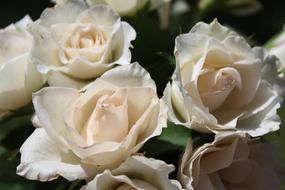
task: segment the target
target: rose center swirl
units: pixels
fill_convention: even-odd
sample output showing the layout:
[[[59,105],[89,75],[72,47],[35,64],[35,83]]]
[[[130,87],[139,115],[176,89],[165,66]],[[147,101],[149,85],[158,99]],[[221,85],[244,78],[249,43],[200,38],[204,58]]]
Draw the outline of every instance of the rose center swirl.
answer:
[[[239,73],[235,68],[230,67],[226,67],[218,70],[211,70],[205,71],[199,76],[198,81],[198,88],[200,95],[204,105],[209,108],[211,112],[216,110],[217,109],[223,104],[234,88],[238,88],[240,91],[242,88],[242,82],[241,77]]]

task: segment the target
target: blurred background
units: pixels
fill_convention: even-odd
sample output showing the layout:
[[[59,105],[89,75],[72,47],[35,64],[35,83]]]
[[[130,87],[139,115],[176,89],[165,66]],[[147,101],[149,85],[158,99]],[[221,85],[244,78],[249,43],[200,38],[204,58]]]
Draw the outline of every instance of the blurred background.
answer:
[[[255,40],[259,45],[264,43],[275,34],[281,30],[283,25],[285,22],[285,0],[258,0],[262,6],[260,9],[253,13],[244,15],[236,13],[231,7],[227,6],[221,6],[221,2],[226,0],[214,0],[214,6],[209,5],[206,9],[203,16],[199,15],[201,17],[196,20],[201,20],[209,22],[216,18],[223,24],[226,24],[231,26],[245,35],[249,36]],[[29,0],[25,1],[14,0],[2,1],[0,9],[0,27],[2,28],[20,19],[28,13],[34,20],[38,18],[43,10],[48,7],[52,7],[54,5],[48,0]],[[186,2],[189,7],[191,14],[186,13],[183,19],[184,23],[176,23],[179,24],[186,24],[187,20],[188,21],[192,19],[186,16],[199,14],[197,9],[198,5],[202,1],[196,0],[172,0],[173,4],[180,1]],[[191,28],[188,22],[188,27]],[[207,0],[203,2],[210,2]],[[239,7],[242,8],[243,4]]]
[[[158,86],[158,93],[161,95],[165,85],[172,73],[174,68],[171,64],[175,37],[181,33],[188,32],[195,23],[199,21],[211,22],[214,18],[218,19],[220,23],[231,27],[246,37],[252,45],[263,45],[276,34],[281,31],[285,22],[285,0],[276,1],[260,0],[258,5],[250,5],[238,4],[243,1],[232,0],[236,3],[229,4],[227,0],[172,0],[172,7],[169,13],[170,17],[169,27],[166,29],[159,28],[159,14],[154,11],[150,12],[142,11],[132,18],[122,18],[131,24],[136,30],[138,35],[136,40],[133,44],[135,48],[133,50],[133,61],[139,61],[147,69],[148,69]],[[16,167],[19,162],[20,156],[18,152],[20,146],[33,131],[33,127],[30,122],[31,115],[29,109],[26,114],[18,116],[18,119],[13,121],[4,121],[0,123],[0,190],[36,190],[53,189],[57,190],[68,189],[78,189],[80,181],[76,181],[71,183],[61,178],[54,181],[45,183],[30,181],[16,175]],[[5,27],[12,23],[16,22],[27,14],[31,16],[33,20],[36,20],[44,9],[54,5],[48,0],[29,0],[23,1],[15,0],[1,1],[0,12],[0,28]],[[285,134],[284,129],[280,129],[280,133],[270,135],[264,138],[278,142],[279,157],[285,167]],[[283,108],[278,111],[282,117],[284,124],[285,109],[283,104]],[[167,66],[166,60],[170,62]]]

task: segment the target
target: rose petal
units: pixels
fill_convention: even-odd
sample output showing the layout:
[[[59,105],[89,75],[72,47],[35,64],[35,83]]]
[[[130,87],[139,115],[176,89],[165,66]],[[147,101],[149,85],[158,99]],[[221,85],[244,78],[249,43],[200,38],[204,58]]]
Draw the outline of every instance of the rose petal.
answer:
[[[234,59],[235,61],[239,61],[243,59],[254,59],[254,55],[252,50],[251,48],[244,38],[239,36],[228,36],[223,42],[223,43],[227,49],[229,49],[231,53],[231,55]]]
[[[148,158],[141,156],[134,156],[130,157],[116,169],[111,172],[115,175],[124,174],[128,176],[129,174],[130,176],[134,173],[138,173],[139,174],[139,178],[152,185],[158,189],[163,189],[167,190],[182,189],[174,183],[170,181],[168,176],[173,170],[174,172],[174,167],[175,166],[166,164],[164,161],[152,159],[153,158]]]
[[[168,116],[169,120],[175,123],[175,124],[179,124],[190,120],[189,118],[189,114],[183,100],[184,100],[184,98],[180,90],[174,90],[178,87],[177,86],[175,82],[172,82],[172,84],[168,83],[164,91],[163,96],[163,100],[169,108]],[[184,111],[179,111],[182,110]],[[173,101],[172,99],[173,97]]]
[[[95,179],[88,183],[86,187],[85,186],[85,190],[102,189],[107,189],[111,188],[116,187],[116,190],[122,190],[137,189],[142,190],[140,189],[156,190],[158,189],[149,184],[140,180],[132,180],[127,177],[128,176],[123,175],[113,176],[109,170],[107,170],[103,172],[105,173],[100,174],[95,177]]]
[[[97,101],[96,107],[93,112],[89,118],[87,123],[84,129],[83,134],[86,138],[88,146],[93,144],[108,141],[112,141],[119,142],[126,136],[129,130],[128,114],[127,93],[127,89],[120,89],[110,96],[109,95],[101,96]]]
[[[57,45],[52,39],[51,34],[47,32],[44,28],[39,25],[37,21],[30,26],[30,31],[34,38],[34,44],[31,51],[31,59],[32,63],[36,65],[38,71],[45,74],[49,72],[51,70],[58,70],[62,65],[62,64],[59,59],[58,54],[59,49]],[[40,47],[42,48],[37,48]]]
[[[28,58],[28,54],[23,54],[23,55],[16,57],[3,65],[1,65],[0,70],[0,109],[7,110],[16,109],[27,104],[31,101],[31,96],[32,92],[27,89],[25,89],[25,70],[28,64],[27,60]],[[19,97],[19,94],[21,94],[21,97]]]
[[[70,88],[81,89],[84,85],[85,87],[85,82],[84,80],[80,81],[81,80],[76,80],[73,78],[69,77],[66,75],[60,72],[54,71],[52,71],[48,73],[48,82],[49,86],[64,87],[72,87]]]
[[[262,72],[262,78],[269,82],[273,87],[275,91],[277,91],[278,94],[283,97],[285,96],[285,77],[281,74],[280,74],[279,70],[281,66],[280,65],[280,61],[282,60],[278,60],[278,58],[273,55],[270,55],[266,49],[260,47],[256,47],[252,49],[254,50],[255,56],[259,58],[263,61]]]
[[[149,105],[151,101],[151,99],[158,97],[157,96],[156,92],[152,89],[150,88],[137,87],[133,88],[129,88],[127,89],[128,99],[128,107],[129,125],[132,126],[140,118]],[[138,103],[137,98],[138,97],[140,97],[140,101]]]
[[[118,14],[109,6],[99,4],[95,6],[93,6],[80,14],[77,19],[77,22],[84,23],[96,23],[96,25],[104,27],[112,27],[120,18]]]
[[[252,110],[241,118],[237,124],[238,130],[248,132],[252,137],[261,136],[269,132],[276,131],[279,129],[280,122],[281,122],[279,117],[277,114],[277,110],[280,106],[280,98],[275,91],[274,92],[268,83],[263,81],[260,85],[253,102],[249,106],[248,104],[247,110]]]
[[[130,87],[136,87],[134,86],[143,87],[148,87],[154,89],[156,92],[156,86],[154,82],[151,78],[148,72],[141,66],[136,62],[129,65],[121,67],[117,67],[109,71],[108,71],[102,75],[101,79],[119,87],[127,86]]]
[[[228,37],[229,36],[236,35],[236,33],[226,27],[222,26],[217,20],[218,19],[216,19],[209,24],[208,24],[201,22],[197,23],[190,31],[190,33],[198,34],[200,35],[211,36],[216,39],[220,41],[221,41]]]
[[[132,26],[125,22],[121,22],[121,24],[122,30],[120,30],[116,33],[115,33],[113,38],[118,42],[114,48],[116,50],[114,53],[114,58],[113,62],[120,65],[127,65],[130,63],[131,59],[131,53],[129,48],[132,47],[131,42],[131,41],[135,40],[136,36],[136,32],[132,27]]]
[[[0,63],[3,63],[10,60],[11,59],[23,54],[27,53],[30,49],[32,44],[32,39],[30,35],[28,34],[27,29],[27,24],[31,23],[32,22],[29,16],[26,16],[15,24],[12,24],[5,28],[0,31],[0,45],[1,43],[0,52]]]
[[[146,140],[152,137],[152,135],[156,133],[156,129],[162,131],[162,126],[158,126],[158,120],[157,115],[159,110],[158,100],[153,100],[143,114],[131,128],[128,134],[123,141],[110,149],[106,149],[102,153],[102,149],[97,149],[100,147],[96,144],[84,149],[76,146],[72,149],[79,153],[76,155],[83,155],[83,161],[86,163],[96,163],[100,166],[104,167],[111,164],[116,164],[122,160],[125,155],[131,154],[138,151]],[[102,145],[106,144],[104,142]],[[156,120],[152,118],[156,118]]]
[[[115,186],[119,189],[127,189],[132,187],[140,190],[144,189],[153,190],[163,189],[168,190],[177,190],[182,189],[180,185],[177,181],[173,180],[169,180],[168,176],[170,172],[174,170],[173,165],[168,165],[164,162],[159,160],[151,159],[146,158],[141,156],[133,156],[130,157],[116,169],[112,171],[107,170],[103,173],[96,176],[91,182],[86,185],[86,190],[91,189],[107,189],[111,188]]]
[[[70,181],[78,179],[83,179],[87,177],[86,173],[84,169],[80,164],[80,162],[71,152],[67,153],[62,152],[52,140],[48,136],[43,128],[37,128],[33,133],[25,142],[22,146],[20,150],[21,154],[21,164],[17,168],[17,174],[25,177],[28,179],[32,180],[49,181],[58,178],[60,175]]]
[[[241,90],[237,89],[234,89],[230,95],[227,100],[227,104],[231,107],[241,108],[251,102],[253,99],[259,86],[261,77],[261,61],[257,59],[255,60],[245,60],[233,63],[233,67],[239,72],[241,78],[242,84],[242,88]]]
[[[87,8],[86,4],[82,1],[74,0],[69,0],[63,5],[59,5],[59,4],[52,8],[45,9],[41,15],[40,18],[39,24],[43,26],[48,27],[52,26],[53,24],[60,23],[70,23],[74,22],[80,13]]]
[[[26,91],[30,93],[34,92],[42,87],[45,82],[45,76],[39,73],[36,69],[35,65],[33,64],[29,61],[27,67],[26,65],[25,76],[25,87]]]
[[[193,80],[194,76],[193,77],[194,73],[195,62],[198,61],[199,57],[200,56],[206,53],[203,51],[207,48],[209,41],[210,40],[200,35],[194,34],[184,34],[179,36],[178,36],[175,41],[175,49],[174,51],[176,59],[177,64],[179,64],[181,68],[181,75],[183,83],[184,84],[185,84],[189,81]],[[179,71],[176,72],[180,72],[180,69]]]
[[[71,107],[72,103],[79,97],[79,93],[75,89],[67,88],[51,87],[47,87],[49,88],[44,88],[38,92],[33,95],[33,102],[36,114],[42,127],[44,128],[48,134],[54,141],[58,143],[61,148],[66,151],[68,146],[65,138],[67,128],[66,128],[62,114]]]
[[[198,81],[198,87],[201,98],[202,99],[205,106],[208,107],[211,112],[215,110],[221,106],[225,101],[228,96],[234,88],[236,88],[240,90],[242,89],[242,83],[241,78],[238,72],[234,69],[230,67],[226,67],[216,71],[210,72],[203,74],[200,75]]]

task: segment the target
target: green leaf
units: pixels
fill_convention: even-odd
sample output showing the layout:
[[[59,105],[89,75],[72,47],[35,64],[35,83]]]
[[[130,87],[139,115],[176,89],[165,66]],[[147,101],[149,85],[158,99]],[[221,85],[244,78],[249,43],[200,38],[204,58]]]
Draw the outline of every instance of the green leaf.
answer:
[[[191,130],[181,125],[176,125],[172,123],[169,122],[168,127],[164,129],[162,133],[158,138],[159,140],[168,142],[169,143],[174,145],[179,146],[185,147],[189,138],[191,138]]]
[[[191,130],[181,125],[176,125],[172,123],[169,122],[167,128],[163,129],[162,133],[160,136],[153,138],[146,142],[142,149],[139,151],[146,154],[147,156],[156,157],[163,154],[171,152],[183,152],[187,144],[187,142],[191,136]]]
[[[157,156],[165,153],[168,152],[176,151],[177,150],[182,151],[185,149],[182,147],[177,146],[165,141],[162,141],[158,139],[156,138],[158,137],[154,138],[153,138],[147,141],[141,149],[140,152],[145,154],[146,156],[151,157],[155,157]]]

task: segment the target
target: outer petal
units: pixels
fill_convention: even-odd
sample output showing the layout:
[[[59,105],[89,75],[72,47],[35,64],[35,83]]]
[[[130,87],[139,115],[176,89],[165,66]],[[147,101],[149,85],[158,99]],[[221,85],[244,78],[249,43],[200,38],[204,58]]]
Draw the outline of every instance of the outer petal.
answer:
[[[63,5],[59,4],[52,8],[45,9],[41,15],[39,20],[39,24],[46,27],[49,27],[54,24],[61,23],[70,23],[74,22],[77,17],[81,12],[87,8],[87,7],[84,2],[85,1],[77,0],[68,0]]]
[[[35,65],[28,61],[28,65],[26,66],[25,73],[25,89],[27,92],[27,93],[31,94],[41,88],[45,82],[45,76],[38,72],[36,69]]]
[[[104,27],[112,27],[116,22],[120,21],[120,18],[114,10],[110,7],[105,5],[99,4],[98,5],[90,7],[90,8],[83,12],[78,16],[77,20],[82,23],[95,23],[99,26]]]
[[[238,61],[242,59],[254,59],[254,55],[252,50],[248,43],[247,42],[243,37],[235,35],[236,36],[230,36],[223,40],[223,43],[226,47],[228,49],[235,53],[235,54],[231,55],[235,58],[235,61]]]
[[[117,67],[103,74],[101,77],[102,80],[112,83],[113,85],[117,85],[119,87],[127,86],[132,87],[138,86],[139,87],[149,87],[155,90],[156,92],[156,86],[154,82],[151,78],[148,72],[141,66],[136,62],[126,66]]]
[[[197,34],[187,33],[189,34],[183,34],[177,37],[175,41],[175,48],[174,52],[176,59],[177,64],[179,64],[181,68],[181,70],[187,70],[187,71],[189,78],[188,80],[184,80],[182,77],[182,80],[186,82],[185,83],[191,79],[193,79],[192,76],[194,71],[194,67],[195,63],[199,60],[202,55],[207,54],[204,52],[208,50],[207,49],[209,43],[209,39],[201,35]],[[188,68],[183,68],[186,67]]]
[[[11,60],[0,67],[0,109],[9,110],[18,108],[25,105],[29,103],[31,99],[31,93],[33,92],[27,93],[25,90],[25,69],[27,65],[27,60],[28,54],[24,54]],[[19,94],[21,94],[20,98]]]
[[[168,176],[173,170],[174,172],[174,167],[173,165],[169,165],[164,162],[160,160],[156,160],[152,158],[148,158],[141,156],[133,156],[131,157],[130,157],[116,169],[111,172],[115,175],[122,174],[127,174],[138,173],[140,174],[140,178],[153,185],[159,189],[168,190],[177,189],[181,189],[181,187],[177,186],[172,182],[169,180]]]
[[[237,130],[246,132],[253,137],[260,136],[268,133],[273,131],[277,131],[281,122],[279,117],[277,113],[278,108],[280,108],[280,98],[276,92],[272,90],[267,82],[262,82],[256,94],[256,96],[251,104],[247,106],[247,110],[252,110],[248,113],[244,115],[246,116],[240,118],[237,124]]]
[[[0,63],[4,63],[9,60],[16,57],[26,53],[30,50],[32,44],[32,40],[31,36],[27,33],[27,24],[29,24],[32,22],[29,16],[25,16],[22,20],[18,21],[16,24],[12,24],[5,28],[0,30],[0,45],[1,43],[0,52]]]
[[[26,16],[15,24],[12,24],[4,29],[0,30],[0,41],[1,45],[0,52],[0,94],[0,109],[5,110],[11,110],[16,109],[23,106],[27,104],[31,101],[31,96],[32,92],[38,89],[42,86],[43,82],[42,76],[37,72],[32,64],[28,60],[30,48],[31,48],[32,40],[31,36],[27,33],[27,24],[32,22],[29,16]]]
[[[285,69],[285,28],[284,26],[283,33],[274,41],[273,46],[270,50],[270,53],[276,56],[280,59],[281,62],[280,69]]]
[[[130,157],[116,169],[110,172],[106,170],[104,173],[97,176],[87,185],[86,189],[107,189],[112,186],[126,184],[136,189],[142,190],[145,189],[154,190],[158,189],[169,190],[177,190],[182,189],[180,185],[177,181],[173,180],[169,180],[168,176],[174,169],[173,165],[167,165],[164,161],[156,160],[151,158],[147,158],[140,156],[134,156]]]
[[[191,178],[189,178],[190,172],[191,171],[184,168],[188,167],[188,162],[190,159],[192,154],[193,148],[192,140],[188,140],[188,141],[183,154],[181,158],[180,164],[178,169],[178,173],[177,176],[182,185],[188,189],[193,190],[191,183],[193,182],[193,179]]]
[[[66,140],[66,132],[67,128],[65,126],[63,115],[65,112],[79,96],[79,92],[77,90],[69,88],[51,87],[47,87],[38,92],[33,95],[33,102],[35,109],[36,114],[39,120],[40,125],[42,126],[53,140],[58,143],[60,148],[64,151],[68,151],[68,146]]]
[[[121,23],[122,31],[114,37],[118,42],[117,48],[121,50],[121,52],[116,52],[118,59],[113,61],[115,62],[114,63],[121,65],[126,65],[130,63],[131,59],[131,53],[129,48],[132,47],[131,42],[131,41],[135,40],[136,36],[136,32],[132,27],[132,26],[125,22],[123,22]]]
[[[87,177],[86,173],[84,169],[80,164],[80,161],[76,158],[74,154],[70,152],[66,153],[62,152],[57,146],[57,144],[50,139],[43,128],[37,128],[29,138],[25,142],[22,146],[20,150],[21,154],[21,164],[17,168],[17,174],[25,177],[28,179],[32,180],[49,181],[58,178],[60,175],[70,181],[78,179],[83,179]]]
[[[177,90],[177,85],[173,82],[172,84],[168,83],[165,89],[163,94],[164,94],[162,98],[165,103],[169,108],[168,115],[169,120],[177,124],[184,123],[182,122],[190,121],[188,112],[185,104],[184,103],[184,98],[181,92],[182,91],[176,90],[175,92],[175,87]]]
[[[104,172],[98,175],[90,182],[84,187],[80,190],[85,190],[104,189],[109,189],[113,187],[116,187],[122,189],[126,189],[133,188],[139,190],[147,189],[148,190],[157,190],[157,188],[156,188],[150,184],[141,180],[137,179],[132,180],[127,177],[126,175],[122,175],[114,176],[112,174],[109,170],[105,170]]]
[[[58,56],[59,47],[57,45],[52,39],[50,32],[39,24],[39,21],[37,21],[30,25],[30,31],[33,36],[34,40],[31,52],[31,60],[34,65],[36,65],[38,71],[44,74],[48,73],[51,70],[57,70],[61,65],[61,63]]]
[[[209,111],[203,104],[197,91],[199,90],[194,86],[193,82],[188,84],[185,88],[183,87],[179,70],[181,65],[177,64],[176,69],[173,75],[173,80],[171,85],[168,84],[167,88],[165,89],[163,99],[169,109],[168,115],[171,121],[177,124],[181,124],[193,129],[197,130],[201,132],[209,132],[206,124],[213,125],[217,124],[215,117],[211,115]],[[187,88],[188,92],[184,89]]]
[[[280,74],[279,75],[280,61],[282,61],[283,60],[278,60],[278,58],[273,55],[269,54],[267,50],[263,48],[259,47],[257,47],[253,49],[254,52],[256,57],[260,58],[263,62],[262,71],[262,78],[269,82],[274,88],[274,89],[280,96],[285,97],[285,79],[284,75]]]
[[[230,36],[234,36],[237,35],[236,33],[226,27],[222,26],[217,20],[218,19],[216,19],[209,24],[208,24],[201,22],[197,23],[191,30],[190,33],[193,33],[201,35],[210,36],[211,36],[221,41]]]
[[[65,87],[69,87],[79,89],[86,85],[86,81],[84,80],[77,80],[66,75],[60,72],[54,71],[52,71],[48,73],[48,84],[51,86]]]

